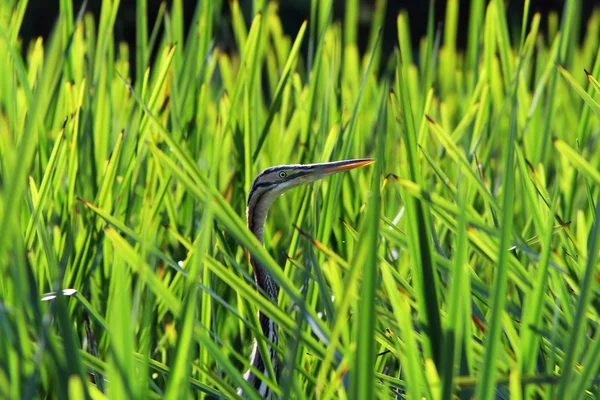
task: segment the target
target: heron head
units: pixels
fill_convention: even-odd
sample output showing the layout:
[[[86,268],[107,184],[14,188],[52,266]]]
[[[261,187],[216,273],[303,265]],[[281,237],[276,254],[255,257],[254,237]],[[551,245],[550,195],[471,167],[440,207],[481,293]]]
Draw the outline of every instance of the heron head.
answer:
[[[248,199],[248,206],[252,203],[253,198],[258,198],[262,200],[268,200],[264,196],[268,196],[272,201],[278,196],[292,188],[318,180],[333,174],[372,164],[375,159],[355,159],[353,160],[347,160],[323,163],[291,165],[282,165],[268,168],[262,171],[255,179],[252,185]]]
[[[276,198],[285,192],[292,188],[318,180],[333,174],[372,164],[376,160],[367,158],[368,159],[361,159],[347,160],[323,163],[310,164],[282,165],[268,168],[262,171],[255,179],[253,183],[248,197],[247,216],[251,228],[256,230],[257,236],[262,237],[262,223],[256,224],[259,221],[264,221],[269,208]]]

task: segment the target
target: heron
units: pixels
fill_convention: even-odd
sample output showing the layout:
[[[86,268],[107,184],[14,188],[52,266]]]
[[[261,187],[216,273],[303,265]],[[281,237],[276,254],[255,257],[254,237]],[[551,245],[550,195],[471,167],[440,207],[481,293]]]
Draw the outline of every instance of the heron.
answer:
[[[252,184],[249,194],[246,212],[248,228],[256,236],[260,243],[264,246],[264,224],[269,208],[280,195],[292,188],[318,180],[333,174],[372,164],[374,159],[364,158],[331,162],[310,164],[281,165],[267,168],[257,175]],[[250,259],[256,284],[268,297],[271,301],[277,304],[279,287],[271,275],[252,254]],[[262,398],[271,399],[274,395],[264,380],[262,382],[250,367],[244,374],[245,381],[256,390]],[[269,317],[259,310],[258,317],[263,335],[276,346],[278,342],[278,327]],[[250,359],[250,365],[268,378],[266,365],[258,349],[257,341],[255,339]],[[278,360],[274,349],[270,344],[267,346],[270,359],[276,379],[278,372]],[[241,387],[237,394],[243,395]]]

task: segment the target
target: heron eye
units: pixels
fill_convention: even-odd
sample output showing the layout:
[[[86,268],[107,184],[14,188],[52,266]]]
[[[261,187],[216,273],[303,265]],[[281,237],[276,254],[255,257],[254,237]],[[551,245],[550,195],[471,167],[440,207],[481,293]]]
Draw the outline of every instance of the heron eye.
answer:
[[[287,173],[284,171],[280,171],[279,173],[279,177],[282,178],[282,179],[287,177]]]

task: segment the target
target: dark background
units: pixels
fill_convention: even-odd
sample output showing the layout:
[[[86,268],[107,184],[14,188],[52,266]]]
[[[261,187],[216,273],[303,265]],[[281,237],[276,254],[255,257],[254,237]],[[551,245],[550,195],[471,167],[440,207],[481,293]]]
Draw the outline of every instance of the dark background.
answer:
[[[429,1],[388,0],[382,43],[385,51],[390,51],[397,45],[396,26],[396,18],[400,9],[406,9],[410,18],[411,36],[414,46],[418,45],[418,40],[426,34]],[[30,0],[24,19],[20,36],[25,44],[37,36],[47,37],[53,28],[59,12],[58,0]],[[287,34],[295,36],[304,19],[309,19],[311,0],[279,0],[280,16]],[[121,0],[114,31],[115,40],[128,42],[132,49],[135,42],[135,0]],[[231,0],[224,0],[220,26],[215,28],[216,44],[225,51],[231,50],[234,45],[233,36],[230,29],[229,6]],[[548,12],[555,10],[561,15],[564,2],[559,0],[535,1],[531,1],[530,15],[536,12],[542,12],[541,32],[545,32]],[[376,0],[361,0],[360,47],[364,52],[370,29],[369,16]],[[457,37],[459,47],[464,48],[466,41],[470,1],[459,0],[459,31]],[[509,26],[516,26],[520,27],[524,0],[516,1],[505,0],[508,10]],[[157,0],[148,0],[149,30],[151,30],[161,1]],[[435,18],[441,28],[444,20],[446,0],[436,0],[435,5]],[[184,1],[184,13],[186,21],[186,32],[198,1]],[[600,0],[583,0],[582,15],[585,20],[591,13],[592,8],[600,6]],[[92,13],[98,18],[101,6],[101,0],[88,0],[86,10]],[[335,0],[334,19],[343,19],[345,1]],[[245,12],[247,20],[251,20],[250,0],[239,0],[239,4]],[[73,0],[74,15],[76,15],[83,4],[83,0]],[[171,1],[167,1],[167,10],[171,9]],[[136,52],[131,51],[133,58]]]

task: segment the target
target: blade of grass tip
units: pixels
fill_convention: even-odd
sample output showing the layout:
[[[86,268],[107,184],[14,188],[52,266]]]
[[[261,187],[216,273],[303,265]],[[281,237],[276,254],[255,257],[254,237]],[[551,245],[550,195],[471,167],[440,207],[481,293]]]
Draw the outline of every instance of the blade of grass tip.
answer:
[[[326,0],[318,2],[320,7],[318,14],[318,28],[320,33],[323,34],[327,31],[330,30],[333,24],[333,12],[335,4],[335,0]]]
[[[73,32],[73,6],[71,1],[61,0],[59,3],[60,13],[62,21],[63,33],[63,43],[67,43],[69,39]],[[65,78],[68,80],[73,80],[73,61],[74,55],[70,52],[66,61],[65,70]]]
[[[444,27],[444,41],[440,55],[440,72],[442,76],[449,77],[455,76],[456,72],[457,55],[456,46],[459,4],[459,0],[448,0],[446,3],[446,11]],[[442,91],[445,97],[454,91],[456,83],[456,79],[439,79]],[[409,53],[408,49],[403,49],[405,53]],[[406,63],[406,58],[404,58],[402,63]]]
[[[310,28],[308,45],[308,49],[306,59],[306,69],[307,73],[312,73],[314,68],[313,63],[314,63],[315,53],[317,47],[318,29],[317,17],[318,11],[318,0],[310,0],[310,15],[308,19],[310,21],[314,21],[314,23],[311,23],[309,27]]]
[[[510,38],[507,25],[505,8],[503,0],[494,0],[496,7],[496,32],[498,44],[498,49],[500,56],[500,60],[502,67],[502,76],[504,79],[504,84],[506,88],[510,88],[510,83],[513,78],[514,68],[514,60],[511,47]]]
[[[587,320],[586,311],[592,299],[592,292],[597,281],[594,275],[598,259],[598,252],[600,248],[600,242],[598,233],[600,224],[600,197],[596,201],[596,205],[594,221],[588,237],[587,248],[588,249],[586,265],[580,286],[580,293],[575,316],[573,322],[570,327],[570,334],[566,344],[566,354],[563,362],[562,373],[556,394],[557,398],[565,398],[572,388],[573,380],[572,376],[576,367],[575,362],[579,357],[582,350],[582,334]],[[584,383],[580,375],[578,385]]]
[[[600,91],[600,83],[594,76],[594,74],[584,69],[587,78],[592,85],[598,91]],[[600,74],[600,51],[599,51],[595,64],[594,73],[598,74],[599,72]]]
[[[171,373],[169,383],[167,387],[165,397],[171,399],[179,398],[181,388],[188,386],[187,381],[191,371],[191,362],[195,357],[196,350],[192,348],[192,336],[197,306],[198,280],[201,267],[204,262],[204,257],[210,246],[211,231],[213,224],[213,217],[212,208],[210,204],[203,211],[205,213],[201,224],[202,228],[199,239],[197,241],[194,261],[190,263],[189,273],[186,278],[183,291],[184,302],[182,307],[183,311],[178,323],[178,335],[175,358],[171,369]]]
[[[491,399],[494,394],[498,353],[502,331],[502,322],[508,287],[508,273],[511,253],[506,250],[510,247],[513,222],[515,195],[515,178],[514,174],[515,160],[515,153],[514,149],[516,136],[518,105],[516,95],[516,84],[512,90],[512,107],[510,131],[508,141],[505,146],[504,165],[504,171],[502,185],[502,189],[504,193],[502,206],[503,216],[500,227],[501,228],[498,261],[494,273],[491,303],[491,312],[488,321],[488,327],[487,336],[484,341],[484,361],[480,378],[476,391],[478,399],[487,400]]]
[[[168,81],[170,73],[173,69],[173,60],[178,46],[174,44],[173,45],[169,45],[162,49],[162,53],[159,59],[159,68],[156,69],[153,79],[154,84],[147,103],[148,109],[158,111],[158,102],[164,97],[164,88]],[[139,129],[141,132],[137,141],[143,141],[148,134],[146,127],[149,123],[148,119],[149,115],[144,115],[141,120]],[[115,71],[122,80],[125,80],[116,68]],[[124,85],[129,89],[130,85]],[[148,87],[143,87],[143,89]]]
[[[380,213],[380,177],[382,173],[384,158],[384,148],[385,132],[387,128],[387,90],[385,90],[379,108],[377,143],[377,159],[372,181],[371,193],[364,226],[359,239],[361,245],[357,250],[355,261],[358,265],[362,265],[362,276],[361,293],[358,307],[359,321],[357,343],[351,391],[358,398],[367,399],[374,398],[374,380],[375,342],[373,335],[375,327],[376,289],[378,277],[377,245],[378,245]]]
[[[590,94],[586,90],[580,86],[570,73],[563,67],[561,65],[557,65],[558,70],[566,81],[577,93],[594,112],[600,118],[600,104],[594,100]],[[592,81],[593,77],[586,72],[586,76]]]
[[[396,21],[396,23],[398,34],[398,40],[402,42],[400,47],[405,48],[409,48],[413,45],[410,37],[409,16],[406,11],[403,11],[398,14]],[[409,52],[405,54],[404,53],[405,59],[403,60],[407,65],[412,66],[414,63],[412,52]],[[429,86],[423,90],[421,94],[423,95],[422,101],[424,101],[429,88]],[[433,41],[430,43],[426,44],[431,47],[431,51],[433,51]],[[431,68],[431,64],[426,64],[424,68]],[[433,10],[429,9],[429,15],[433,15]],[[431,60],[425,58],[426,62]]]
[[[93,85],[96,86],[99,81],[103,69],[107,64],[104,59],[108,51],[108,47],[112,45],[113,30],[120,2],[120,0],[115,0],[113,1],[103,1],[100,12],[97,40],[97,45],[92,65],[94,66]]]
[[[257,164],[260,151],[265,141],[276,113],[279,110],[287,82],[297,61],[301,46],[307,26],[307,21],[304,21],[298,33],[283,70],[281,74],[281,77],[275,91],[262,131],[253,154],[254,166]]]
[[[524,2],[522,19],[521,26],[521,30],[520,41],[519,50],[522,51],[524,46],[525,42],[527,27],[530,5],[530,0],[525,0]]]
[[[200,8],[199,36],[200,34],[200,44],[198,48],[198,56],[203,58],[198,61],[203,61],[209,54],[211,47],[212,47],[211,42],[214,36],[213,30],[215,25],[215,7],[214,3],[209,1],[210,2],[203,2],[199,5]]]
[[[136,0],[136,76],[136,90],[141,92],[144,73],[145,71],[149,53],[148,48],[148,29],[147,0]]]
[[[541,131],[546,133],[542,137],[542,141],[539,147],[538,156],[536,160],[545,163],[548,150],[548,140],[551,135],[551,124],[554,114],[554,105],[556,100],[557,74],[557,70],[553,69],[547,95],[547,105]],[[558,47],[558,51],[555,58],[555,62],[560,65],[566,62],[567,49],[569,37],[572,33],[570,28],[576,1],[568,0],[564,2],[560,30],[560,34]]]
[[[435,35],[435,19],[434,21],[435,13],[434,0],[429,0],[429,7],[427,23],[426,46],[426,51],[424,59],[425,61],[422,71],[423,71],[421,79],[422,83],[422,91],[421,95],[422,103],[419,108],[417,115],[421,115],[425,113],[426,103],[428,100],[428,94],[432,85],[434,74],[434,68],[435,70],[433,51],[434,51]]]
[[[347,49],[350,46],[356,45],[358,35],[359,9],[359,0],[347,0],[345,5],[344,28],[344,45]]]
[[[166,12],[167,2],[161,2],[158,8],[153,26],[152,31],[149,38],[147,47],[148,49],[148,54],[152,54],[152,50],[153,51],[158,38],[158,35],[161,29],[161,26],[164,21],[164,17]],[[148,61],[148,57],[144,62],[147,63]],[[137,79],[141,79],[141,76],[137,78]],[[145,66],[144,71],[147,70]]]
[[[467,52],[466,56],[467,64],[467,68],[471,70],[474,74],[472,82],[472,87],[476,86],[479,79],[479,75],[480,71],[479,64],[481,48],[480,43],[483,26],[482,22],[484,19],[484,0],[475,0],[470,2],[469,21],[467,40]]]
[[[380,71],[381,55],[381,49],[382,41],[380,40],[381,32],[383,31],[385,20],[387,5],[387,0],[376,0],[374,3],[374,9],[370,18],[370,30],[367,48],[367,52],[374,55],[372,63],[373,64],[372,69],[375,71]],[[363,66],[364,65],[365,60],[363,60]],[[370,59],[368,62],[371,63]]]
[[[177,68],[180,69],[182,64],[181,60],[182,56],[182,50],[184,46],[183,7],[182,0],[173,0],[171,3],[171,10],[170,17],[171,15],[170,33],[170,37],[173,42],[178,44],[175,54],[175,59],[174,61]]]
[[[12,2],[10,10],[12,13],[10,20],[5,22],[10,22],[8,29],[11,33],[11,42],[15,45],[18,41],[26,10],[29,3],[27,0],[22,2]],[[10,15],[8,10],[6,15]],[[6,8],[7,10],[10,8]]]

